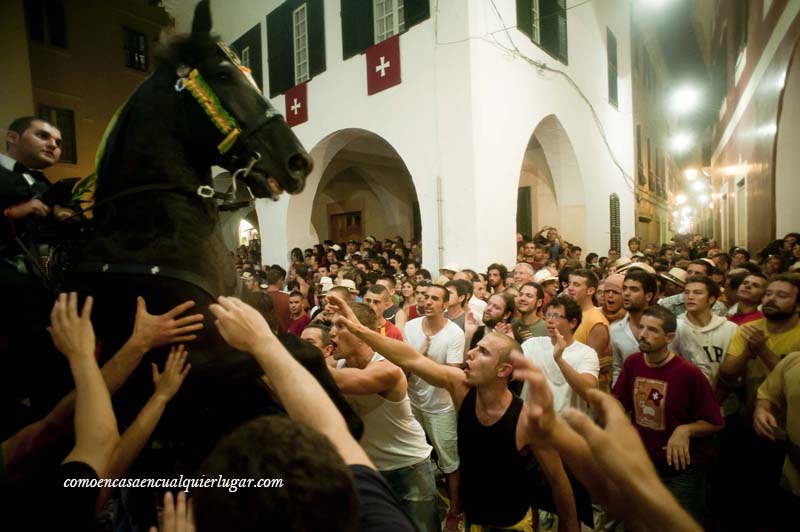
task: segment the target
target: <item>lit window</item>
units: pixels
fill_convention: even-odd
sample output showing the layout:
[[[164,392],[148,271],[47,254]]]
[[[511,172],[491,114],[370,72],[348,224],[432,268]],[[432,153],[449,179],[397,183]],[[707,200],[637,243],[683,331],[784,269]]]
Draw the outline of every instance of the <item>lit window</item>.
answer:
[[[148,69],[147,38],[143,33],[127,28],[123,28],[124,34],[125,66],[127,67],[146,72]]]
[[[250,68],[250,48],[249,46],[245,46],[242,50],[241,52],[241,56],[240,60],[243,66],[247,68]]]

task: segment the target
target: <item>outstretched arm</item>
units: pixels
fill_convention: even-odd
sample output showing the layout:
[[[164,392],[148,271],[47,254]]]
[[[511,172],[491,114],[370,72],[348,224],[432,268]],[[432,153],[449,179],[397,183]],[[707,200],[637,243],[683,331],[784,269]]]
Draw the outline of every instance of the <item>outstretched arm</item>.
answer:
[[[361,464],[375,468],[359,444],[350,434],[342,416],[316,379],[292,357],[274,335],[260,313],[236,298],[220,297],[217,304],[211,305],[210,309],[217,319],[216,324],[223,338],[233,347],[251,353],[269,378],[271,385],[290,417],[297,422],[303,423],[323,434],[329,439],[347,464]]]
[[[464,381],[464,374],[462,370],[443,364],[439,364],[432,360],[423,356],[406,343],[383,336],[359,323],[349,307],[335,295],[328,295],[329,304],[336,307],[338,315],[334,322],[339,326],[343,326],[387,359],[407,372],[412,372],[433,386],[448,389],[455,402],[457,399],[455,391]]]
[[[68,294],[60,294],[51,314],[51,325],[48,329],[57,348],[68,358],[75,383],[75,446],[62,463],[78,461],[90,465],[101,479],[105,476],[112,451],[119,441],[119,435],[109,393],[95,359],[95,337],[90,318],[93,298],[87,297],[80,315],[78,311],[78,296],[75,292]]]
[[[177,342],[193,340],[197,337],[193,333],[202,328],[203,314],[196,314],[182,318],[178,317],[193,306],[194,302],[188,301],[175,307],[163,315],[148,314],[144,299],[140,297],[138,301],[133,334],[111,359],[103,366],[101,373],[111,395],[115,393],[129,377],[150,349]],[[10,479],[19,479],[25,477],[42,454],[54,444],[58,439],[71,430],[75,405],[75,390],[63,398],[44,419],[27,426],[2,443],[2,452],[6,473]]]
[[[111,457],[107,478],[115,479],[123,476],[140,453],[151,436],[163,414],[167,404],[178,391],[191,368],[191,364],[186,363],[188,353],[184,349],[183,344],[172,348],[167,358],[163,373],[159,373],[156,364],[151,365],[155,390],[153,394],[132,423],[123,434]],[[104,506],[111,492],[111,488],[103,487],[95,507],[99,510]]]
[[[696,532],[702,530],[678,503],[661,482],[638,434],[621,405],[614,397],[597,390],[591,390],[587,393],[592,410],[600,417],[602,426],[598,426],[585,414],[573,409],[567,409],[561,418],[555,415],[552,393],[541,370],[523,357],[514,356],[514,379],[526,380],[529,384],[528,407],[526,411],[526,428],[531,439],[556,449],[570,469],[587,488],[594,499],[605,504],[619,517],[624,519],[631,527],[646,530],[681,530]]]

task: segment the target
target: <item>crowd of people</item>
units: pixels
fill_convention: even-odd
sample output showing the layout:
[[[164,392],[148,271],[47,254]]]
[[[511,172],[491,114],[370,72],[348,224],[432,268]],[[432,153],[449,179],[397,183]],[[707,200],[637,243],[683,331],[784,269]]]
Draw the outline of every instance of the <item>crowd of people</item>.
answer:
[[[160,420],[193,371],[188,357],[208,309],[222,338],[232,347],[250,355],[264,372],[259,381],[280,401],[286,415],[254,418],[221,438],[195,472],[189,493],[164,494],[161,530],[400,530],[489,532],[547,530],[791,530],[800,522],[800,277],[800,234],[791,232],[756,254],[740,247],[724,250],[700,235],[647,244],[631,237],[625,252],[611,247],[603,257],[567,242],[554,227],[544,227],[532,236],[519,235],[515,265],[495,263],[470,269],[447,263],[434,273],[424,268],[421,245],[401,238],[327,241],[305,250],[295,248],[285,265],[263,265],[257,239],[232,254],[242,287],[239,297],[221,297],[206,310],[189,301],[157,316],[139,299],[129,340],[100,368],[89,297],[80,306],[78,294],[61,294],[53,307],[47,332],[68,362],[75,386],[43,419],[23,424],[20,417],[3,415],[0,480],[9,515],[37,521],[45,528],[97,529],[99,513],[112,513],[116,530],[138,530],[157,523],[134,523],[127,491],[90,481],[124,478],[150,440]],[[58,130],[40,120],[29,120],[10,129],[9,154],[28,169],[1,159],[5,173],[25,193],[4,207],[7,233],[32,217],[62,216],[66,207],[48,206],[34,189],[48,187],[30,172],[52,165],[60,149]],[[164,366],[152,365],[152,394],[121,435],[111,399],[151,350],[169,348]],[[356,437],[321,384],[280,340],[290,334],[304,340],[363,423],[363,435]],[[282,480],[280,487],[227,489],[207,484],[217,478]],[[6,257],[0,273],[15,279],[29,274]],[[4,406],[25,410],[25,395],[3,393]]]

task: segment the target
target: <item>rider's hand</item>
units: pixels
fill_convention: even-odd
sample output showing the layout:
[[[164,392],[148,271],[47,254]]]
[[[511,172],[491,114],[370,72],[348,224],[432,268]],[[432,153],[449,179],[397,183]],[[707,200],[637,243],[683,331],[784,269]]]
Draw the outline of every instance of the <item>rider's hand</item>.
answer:
[[[6,209],[7,214],[14,219],[22,219],[32,215],[38,218],[42,218],[48,216],[50,212],[50,207],[38,199],[32,199],[28,201]]]

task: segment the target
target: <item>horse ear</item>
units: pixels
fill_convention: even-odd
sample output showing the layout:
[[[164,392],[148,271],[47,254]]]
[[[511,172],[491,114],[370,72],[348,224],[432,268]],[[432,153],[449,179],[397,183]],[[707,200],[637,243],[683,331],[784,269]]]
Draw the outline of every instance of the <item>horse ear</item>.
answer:
[[[211,33],[212,24],[210,6],[209,0],[202,0],[197,5],[195,9],[192,25],[192,36],[198,36]]]

